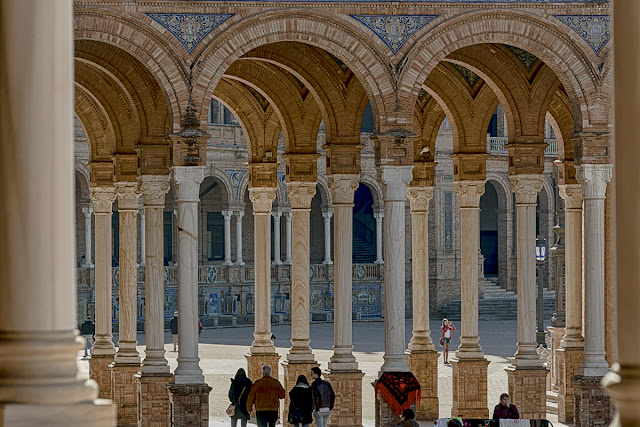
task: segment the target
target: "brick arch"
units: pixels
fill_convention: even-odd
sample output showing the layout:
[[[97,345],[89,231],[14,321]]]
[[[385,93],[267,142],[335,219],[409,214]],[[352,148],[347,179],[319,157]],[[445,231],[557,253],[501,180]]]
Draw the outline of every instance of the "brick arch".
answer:
[[[373,207],[381,208],[384,206],[383,201],[383,191],[381,183],[378,181],[377,177],[364,172],[360,173],[360,185],[364,184],[368,187],[372,194],[373,200]]]
[[[109,117],[104,108],[92,93],[81,85],[76,82],[74,94],[75,96],[75,112],[84,129],[88,140],[90,161],[100,160],[111,161],[111,157],[116,150],[116,141],[115,130]]]
[[[362,33],[354,24],[345,22],[332,14],[314,11],[289,9],[285,11],[276,11],[260,14],[252,19],[245,19],[231,26],[214,39],[203,52],[198,66],[194,73],[193,97],[198,106],[208,102],[209,97],[227,69],[243,55],[253,49],[266,44],[282,41],[297,41],[316,46],[332,53],[350,67],[363,86],[372,106],[375,118],[388,117],[385,105],[395,106],[395,78],[387,58],[376,49],[376,45],[371,42],[371,35]],[[201,115],[201,124],[205,126],[206,116]]]
[[[155,79],[161,89],[168,104],[172,130],[176,131],[180,130],[180,117],[182,110],[182,106],[186,107],[189,95],[188,90],[188,78],[189,74],[181,57],[171,45],[166,38],[154,31],[150,25],[130,15],[120,14],[112,10],[85,8],[74,8],[74,40],[92,40],[106,43],[121,49],[142,63]]]
[[[486,176],[486,181],[491,183],[494,187],[498,196],[498,208],[501,208],[509,210],[513,210],[513,202],[512,191],[510,187],[510,183],[508,177],[501,173],[497,172],[487,171]]]
[[[321,206],[328,207],[330,208],[332,205],[332,198],[331,193],[328,186],[328,180],[326,174],[318,174],[316,187],[321,199]]]
[[[435,98],[434,98],[425,91],[422,91],[414,110],[414,132],[417,136],[414,145],[414,161],[434,161],[436,139],[443,121],[446,115],[444,110]],[[428,153],[422,154],[422,150],[427,146],[429,149]]]
[[[554,131],[554,134],[558,143],[558,160],[573,160],[575,157],[573,144],[570,138],[573,131],[574,118],[568,98],[564,92],[559,89],[549,104],[548,109],[548,115],[549,121]]]
[[[212,165],[205,170],[205,179],[209,177],[213,178],[223,185],[222,192],[226,197],[226,204],[229,205],[234,204],[233,186],[227,174],[222,170]]]
[[[582,130],[598,120],[589,113],[589,108],[598,100],[598,80],[594,65],[581,47],[557,24],[545,19],[514,11],[494,10],[469,13],[453,19],[424,34],[407,55],[405,64],[399,77],[398,88],[403,117],[411,121],[416,97],[422,85],[435,66],[452,52],[467,46],[484,43],[503,43],[527,50],[537,56],[551,68],[567,91],[572,107],[576,124],[576,130]]]

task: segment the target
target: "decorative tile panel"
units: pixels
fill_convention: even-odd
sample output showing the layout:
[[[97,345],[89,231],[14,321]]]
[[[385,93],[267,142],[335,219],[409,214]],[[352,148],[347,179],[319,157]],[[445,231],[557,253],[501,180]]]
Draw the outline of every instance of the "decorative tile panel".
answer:
[[[530,53],[523,49],[518,48],[513,46],[507,45],[507,46],[511,51],[520,61],[525,67],[529,71],[538,58],[534,55]]]
[[[597,56],[602,48],[609,40],[611,36],[611,17],[607,15],[555,15],[555,17],[578,33],[587,43],[592,49]]]
[[[477,75],[473,72],[462,66],[458,64],[452,64],[457,71],[461,74],[470,87],[473,87],[478,80],[479,80],[479,76]]]
[[[395,54],[399,51],[408,38],[439,15],[350,15],[355,19],[361,22],[375,33],[391,50]]]
[[[248,171],[245,170],[225,170],[225,172],[229,177],[230,180],[233,187],[234,199],[239,202],[238,197],[239,187],[242,180]]]
[[[147,13],[147,15],[164,27],[176,37],[190,54],[203,38],[207,36],[210,32],[232,16],[234,14],[178,14],[156,13]]]

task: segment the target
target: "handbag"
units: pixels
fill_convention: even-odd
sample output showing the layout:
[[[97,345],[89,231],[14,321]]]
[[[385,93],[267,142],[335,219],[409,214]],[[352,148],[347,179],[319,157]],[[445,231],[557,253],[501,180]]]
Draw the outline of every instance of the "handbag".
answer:
[[[443,338],[440,338],[440,339],[439,343],[442,348],[444,346],[444,342]]]
[[[230,417],[234,416],[236,411],[236,407],[239,403],[241,400],[243,394],[247,387],[246,384],[238,399],[235,403],[231,403],[226,410],[226,414]]]

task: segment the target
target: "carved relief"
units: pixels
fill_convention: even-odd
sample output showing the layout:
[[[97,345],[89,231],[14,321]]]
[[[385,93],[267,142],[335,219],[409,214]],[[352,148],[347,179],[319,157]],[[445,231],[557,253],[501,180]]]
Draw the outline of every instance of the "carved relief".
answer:
[[[406,201],[406,191],[407,185],[413,178],[412,172],[413,166],[381,166],[382,178],[384,185],[384,197],[385,201],[390,201],[394,200],[399,201]]]
[[[117,182],[115,185],[115,191],[118,198],[118,212],[127,211],[133,211],[137,212],[139,209],[139,198],[141,193],[139,185],[137,182]]]
[[[146,207],[164,207],[165,196],[169,190],[170,186],[170,179],[168,175],[142,175],[140,182],[140,186],[142,193],[144,205]]]
[[[613,165],[609,164],[585,164],[576,167],[576,178],[581,183],[584,194],[584,199],[605,199],[607,183],[611,180]]]
[[[289,182],[287,190],[292,209],[305,209],[310,210],[312,200],[316,192],[316,183],[310,182]]]
[[[253,205],[253,210],[254,214],[270,214],[272,209],[272,203],[275,198],[276,194],[276,187],[259,187],[255,188],[251,187],[253,188],[249,188],[249,197]]]
[[[565,210],[574,209],[582,209],[583,197],[583,193],[581,184],[568,184],[566,185],[559,185],[559,191],[560,197],[565,201]]]
[[[480,199],[485,190],[485,181],[455,181],[455,191],[458,195],[460,199],[460,208],[479,208]]]
[[[185,202],[199,202],[199,197],[200,184],[204,179],[205,166],[173,166],[173,178],[175,187],[176,201]]]
[[[429,212],[429,202],[433,196],[433,187],[410,187],[407,192],[407,196],[410,202],[411,212]]]
[[[355,191],[359,185],[359,175],[343,174],[330,175],[328,182],[329,188],[331,190],[334,204],[353,204]]]

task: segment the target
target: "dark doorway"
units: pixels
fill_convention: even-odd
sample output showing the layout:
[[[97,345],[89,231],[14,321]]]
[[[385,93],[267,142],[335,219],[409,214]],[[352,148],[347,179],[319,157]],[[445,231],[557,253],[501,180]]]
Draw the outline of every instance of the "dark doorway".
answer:
[[[376,222],[373,213],[373,197],[371,191],[366,185],[361,183],[355,193],[354,200],[355,204],[353,214],[353,263],[373,263],[376,258]]]
[[[484,257],[484,271],[485,275],[498,275],[498,218],[497,214],[498,204],[498,200],[497,193],[492,183],[488,182],[485,185],[485,192],[480,201],[480,242],[481,252]]]

